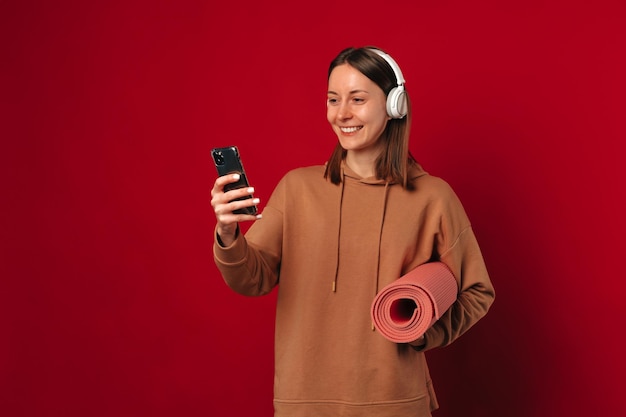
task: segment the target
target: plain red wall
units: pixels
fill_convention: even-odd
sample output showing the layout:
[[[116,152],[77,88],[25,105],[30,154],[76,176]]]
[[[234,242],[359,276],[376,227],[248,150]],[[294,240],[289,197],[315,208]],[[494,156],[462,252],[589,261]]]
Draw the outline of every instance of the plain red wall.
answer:
[[[624,328],[624,184],[622,143],[626,136],[626,7],[623,2],[474,1],[320,2],[297,6],[297,2],[121,1],[16,1],[0,1],[1,162],[0,414],[4,416],[260,416],[272,416],[274,294],[257,300],[238,296],[226,287],[211,260],[213,218],[209,202],[215,173],[208,153],[212,146],[238,144],[257,193],[265,202],[279,178],[292,167],[324,163],[336,140],[325,119],[326,72],[329,61],[345,46],[375,44],[389,51],[401,65],[413,103],[414,123],[411,149],[428,171],[446,179],[457,190],[475,226],[498,296],[488,316],[453,346],[428,353],[441,407],[436,416],[485,416],[624,415],[623,380],[626,371],[621,333]]]

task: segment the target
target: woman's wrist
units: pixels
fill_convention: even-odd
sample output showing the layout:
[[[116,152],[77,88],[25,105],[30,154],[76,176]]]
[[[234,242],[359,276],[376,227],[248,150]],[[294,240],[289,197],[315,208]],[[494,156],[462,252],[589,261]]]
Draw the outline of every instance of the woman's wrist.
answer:
[[[216,239],[219,245],[223,247],[227,247],[233,244],[236,239],[238,235],[239,229],[237,225],[232,232],[226,229],[218,227],[216,229]]]

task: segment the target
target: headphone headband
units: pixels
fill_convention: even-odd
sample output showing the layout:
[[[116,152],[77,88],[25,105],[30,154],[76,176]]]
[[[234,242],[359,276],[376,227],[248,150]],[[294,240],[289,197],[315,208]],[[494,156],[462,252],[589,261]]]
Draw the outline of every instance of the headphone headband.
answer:
[[[405,84],[405,80],[399,66],[396,62],[390,55],[386,53],[381,50],[374,48],[369,48],[380,56],[389,64],[393,71],[396,78],[396,83],[398,87]]]

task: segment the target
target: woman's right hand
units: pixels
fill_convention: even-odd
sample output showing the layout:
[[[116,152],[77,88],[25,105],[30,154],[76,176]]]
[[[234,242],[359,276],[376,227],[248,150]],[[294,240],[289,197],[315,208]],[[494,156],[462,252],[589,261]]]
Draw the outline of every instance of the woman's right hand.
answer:
[[[250,195],[255,191],[252,187],[236,189],[224,192],[224,186],[230,183],[236,182],[239,178],[239,174],[231,174],[218,177],[211,192],[211,202],[217,221],[217,233],[223,245],[228,246],[233,243],[236,237],[238,221],[252,221],[261,218],[261,215],[237,214],[233,213],[233,211],[241,208],[254,206],[259,203],[259,198],[247,198],[240,200],[235,199]]]

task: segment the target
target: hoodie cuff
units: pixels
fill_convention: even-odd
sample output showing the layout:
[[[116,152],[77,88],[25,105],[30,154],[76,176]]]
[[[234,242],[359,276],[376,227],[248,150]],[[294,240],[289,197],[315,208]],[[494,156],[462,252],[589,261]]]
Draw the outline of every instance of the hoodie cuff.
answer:
[[[245,261],[247,246],[245,240],[240,233],[239,228],[237,228],[235,239],[232,244],[228,246],[224,246],[220,239],[216,229],[214,232],[214,242],[213,249],[215,260],[222,265],[234,265],[239,264]]]

